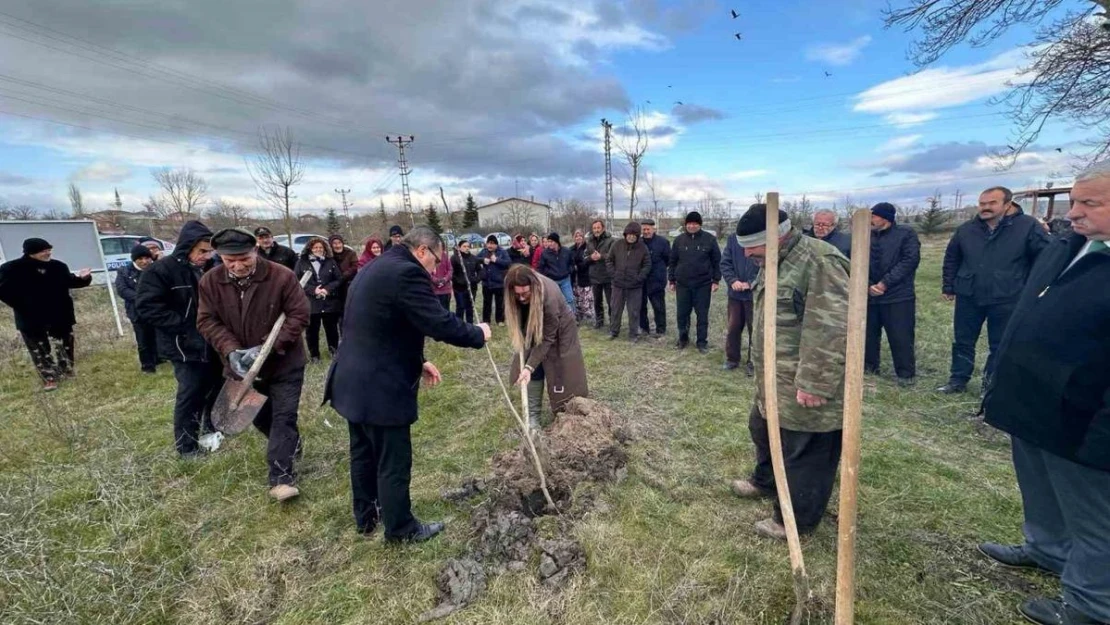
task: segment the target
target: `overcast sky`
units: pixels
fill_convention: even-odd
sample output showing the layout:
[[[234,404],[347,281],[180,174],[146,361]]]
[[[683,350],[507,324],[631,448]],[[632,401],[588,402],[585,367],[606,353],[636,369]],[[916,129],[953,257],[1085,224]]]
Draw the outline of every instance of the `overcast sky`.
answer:
[[[425,206],[442,185],[455,202],[472,192],[481,202],[514,195],[545,200],[574,197],[600,206],[604,195],[599,119],[616,122],[619,141],[628,108],[642,108],[651,138],[644,166],[655,174],[657,198],[676,210],[710,194],[744,207],[758,191],[779,190],[790,198],[806,193],[821,204],[886,200],[920,204],[935,190],[972,194],[996,182],[1021,187],[1068,178],[1081,131],[1057,124],[1009,172],[999,173],[989,155],[1006,148],[1012,129],[1001,108],[989,104],[1017,74],[1028,32],[1016,31],[981,48],[955,50],[936,66],[919,72],[904,58],[912,35],[881,29],[883,0],[786,0],[754,8],[706,0],[609,2],[525,0],[195,0],[170,2],[37,0],[0,7],[0,200],[46,209],[67,209],[66,187],[75,182],[92,210],[106,206],[116,188],[131,211],[155,190],[149,171],[157,166],[193,167],[209,181],[211,198],[261,206],[245,167],[260,126],[287,127],[302,144],[309,171],[296,193],[298,212],[318,212],[339,203],[335,188],[349,188],[357,210],[374,210],[382,198],[394,210],[400,194],[395,148],[384,141],[387,134],[416,135],[409,154],[415,203]]]

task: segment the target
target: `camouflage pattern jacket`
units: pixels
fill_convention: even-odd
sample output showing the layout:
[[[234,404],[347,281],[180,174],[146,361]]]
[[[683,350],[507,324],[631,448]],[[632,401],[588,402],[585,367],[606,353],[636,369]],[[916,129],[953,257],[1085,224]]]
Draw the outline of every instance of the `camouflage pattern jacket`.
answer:
[[[795,228],[780,248],[778,292],[774,302],[777,318],[777,390],[781,428],[806,432],[829,432],[842,429],[843,391],[848,302],[848,261],[835,247],[823,241],[804,236]],[[753,358],[756,371],[763,371],[763,317],[765,308],[764,273],[761,269],[754,287],[754,321]],[[825,398],[829,402],[818,408],[805,408],[796,403],[797,390]],[[757,385],[756,400],[762,413],[764,390],[761,380]]]

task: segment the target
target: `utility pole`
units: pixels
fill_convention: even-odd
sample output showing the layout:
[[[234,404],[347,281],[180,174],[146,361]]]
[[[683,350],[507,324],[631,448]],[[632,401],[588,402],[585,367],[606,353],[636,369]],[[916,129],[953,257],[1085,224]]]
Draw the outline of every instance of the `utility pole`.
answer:
[[[603,118],[601,122],[604,132],[605,181],[605,216],[607,224],[607,229],[612,230],[614,216],[612,182],[611,151],[611,136],[612,124]]]
[[[349,238],[353,238],[353,234],[349,212],[349,206],[346,195],[352,191],[349,189],[335,189],[335,192],[341,195],[342,199],[342,205]]]
[[[415,229],[415,220],[412,208],[408,178],[411,171],[408,167],[405,152],[405,147],[413,142],[415,137],[411,135],[407,137],[397,136],[395,140],[389,136],[385,136],[388,143],[396,145],[399,151],[399,157],[398,161],[400,170],[402,186],[403,204],[404,208],[409,212],[411,225]]]

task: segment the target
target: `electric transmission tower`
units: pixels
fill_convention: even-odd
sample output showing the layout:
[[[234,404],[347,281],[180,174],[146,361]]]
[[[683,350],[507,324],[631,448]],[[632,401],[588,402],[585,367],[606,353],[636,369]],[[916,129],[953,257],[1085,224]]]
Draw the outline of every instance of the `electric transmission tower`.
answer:
[[[349,204],[347,200],[347,194],[352,191],[349,189],[335,189],[335,192],[341,195],[342,199],[342,204],[344,216],[346,223],[349,238],[353,237],[352,227],[349,212]]]
[[[612,124],[603,118],[601,122],[604,132],[605,179],[605,216],[607,227],[611,232],[613,228],[614,211],[613,204],[612,177],[611,156],[611,136]]]
[[[407,137],[397,136],[395,140],[387,135],[386,141],[397,146],[399,151],[399,158],[398,160],[402,185],[403,206],[405,210],[409,212],[412,227],[415,228],[415,219],[412,208],[408,177],[411,171],[408,167],[405,152],[405,147],[413,142],[415,137],[411,135]]]

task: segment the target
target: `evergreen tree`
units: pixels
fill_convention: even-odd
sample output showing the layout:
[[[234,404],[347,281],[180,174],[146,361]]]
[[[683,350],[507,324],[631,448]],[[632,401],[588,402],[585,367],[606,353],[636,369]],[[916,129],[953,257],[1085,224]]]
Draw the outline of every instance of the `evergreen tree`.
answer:
[[[929,206],[921,216],[919,224],[919,230],[924,234],[932,234],[940,231],[942,227],[948,220],[949,215],[942,209],[939,195],[928,198]]]
[[[339,234],[341,226],[336,210],[333,208],[327,208],[326,215],[327,228],[329,236]]]
[[[466,201],[466,207],[464,213],[462,228],[464,229],[468,229],[478,226],[479,220],[478,207],[472,195],[468,194]]]
[[[434,203],[430,203],[425,213],[427,223],[425,224],[437,234],[442,234],[443,231],[441,223],[436,209]]]

